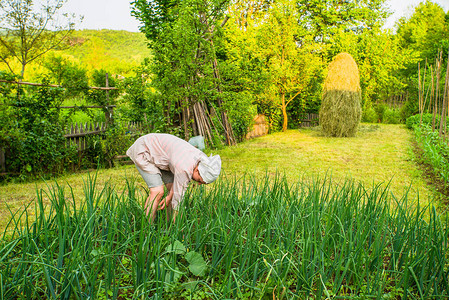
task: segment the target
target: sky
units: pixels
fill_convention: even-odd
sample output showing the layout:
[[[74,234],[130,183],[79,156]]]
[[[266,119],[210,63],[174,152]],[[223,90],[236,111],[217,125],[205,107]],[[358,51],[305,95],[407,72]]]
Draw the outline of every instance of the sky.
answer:
[[[416,7],[420,3],[426,0],[387,0],[386,2],[388,7],[390,7],[390,11],[394,13],[388,18],[386,22],[385,27],[392,28],[397,20],[402,17],[408,17],[412,15],[414,11],[414,7]],[[446,13],[449,9],[449,0],[432,0],[432,2],[439,4],[443,8]]]
[[[130,5],[131,0],[68,0],[62,10],[84,16],[83,22],[77,25],[75,29],[107,29],[124,30],[137,32],[139,27],[139,23],[135,18],[130,15],[131,10]],[[396,20],[404,16],[409,16],[413,13],[413,9],[416,5],[425,0],[387,0],[387,4],[393,13],[387,20],[385,27],[392,28]],[[446,13],[449,9],[449,0],[432,0],[442,6]]]

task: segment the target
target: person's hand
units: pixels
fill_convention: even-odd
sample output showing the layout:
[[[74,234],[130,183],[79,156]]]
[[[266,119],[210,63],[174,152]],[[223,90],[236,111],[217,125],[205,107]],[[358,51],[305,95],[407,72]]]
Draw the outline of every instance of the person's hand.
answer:
[[[162,210],[169,206],[170,204],[171,206],[171,198],[167,197],[163,199],[159,202],[158,209],[158,210]]]
[[[169,195],[160,201],[158,210],[162,210],[171,205],[171,202],[173,197],[173,193],[171,192],[170,191]]]

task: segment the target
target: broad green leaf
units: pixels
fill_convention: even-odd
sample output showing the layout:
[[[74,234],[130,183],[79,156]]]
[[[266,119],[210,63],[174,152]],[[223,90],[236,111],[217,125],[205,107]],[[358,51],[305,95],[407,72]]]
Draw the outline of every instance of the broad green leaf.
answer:
[[[202,277],[203,276],[204,276],[207,269],[207,264],[206,262],[200,254],[194,251],[190,251],[192,252],[188,252],[185,256],[186,259],[189,263],[189,269],[192,273],[193,275]]]
[[[166,248],[166,252],[174,252],[176,254],[184,254],[186,252],[186,248],[185,247],[180,241],[176,240],[173,244],[171,244]]]

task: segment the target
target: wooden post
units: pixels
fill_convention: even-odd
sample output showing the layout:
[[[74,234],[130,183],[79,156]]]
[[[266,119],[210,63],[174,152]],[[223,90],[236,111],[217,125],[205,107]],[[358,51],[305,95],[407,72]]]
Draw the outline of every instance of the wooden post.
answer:
[[[109,92],[109,91],[110,90],[106,89],[106,101],[105,112],[105,116],[106,126],[108,126],[112,124],[113,120],[113,106],[110,105]],[[106,79],[105,77],[106,84],[106,88],[109,88],[109,82],[108,73],[106,73]]]
[[[0,171],[5,173],[6,169],[5,152],[3,148],[0,148]]]

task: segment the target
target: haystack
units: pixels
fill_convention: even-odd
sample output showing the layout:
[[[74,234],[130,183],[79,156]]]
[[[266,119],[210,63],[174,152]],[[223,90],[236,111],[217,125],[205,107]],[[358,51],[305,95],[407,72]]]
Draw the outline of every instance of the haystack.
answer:
[[[359,74],[358,68],[356,63],[350,54],[346,53],[339,53],[328,66],[328,74],[324,84],[322,101],[319,116],[320,124],[325,135],[337,137],[349,137],[354,136],[361,119],[361,92]]]

